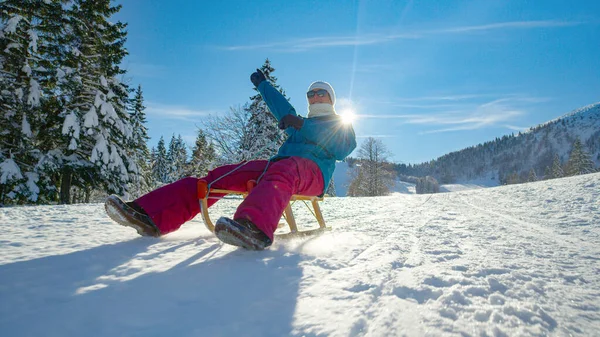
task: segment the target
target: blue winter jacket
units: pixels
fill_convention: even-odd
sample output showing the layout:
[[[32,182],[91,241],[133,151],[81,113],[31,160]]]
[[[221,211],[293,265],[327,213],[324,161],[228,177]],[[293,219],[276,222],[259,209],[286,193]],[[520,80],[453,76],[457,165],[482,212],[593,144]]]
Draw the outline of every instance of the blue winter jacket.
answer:
[[[322,172],[325,192],[333,175],[336,160],[342,160],[356,148],[356,138],[352,125],[343,123],[340,116],[336,115],[308,118],[304,118],[304,123],[301,129],[297,130],[291,127],[286,129],[288,137],[284,144],[279,148],[278,154],[271,159],[293,156],[303,157],[314,161],[319,167]],[[259,83],[258,89],[268,107],[278,121],[288,114],[298,116],[295,110],[285,97],[267,81]]]

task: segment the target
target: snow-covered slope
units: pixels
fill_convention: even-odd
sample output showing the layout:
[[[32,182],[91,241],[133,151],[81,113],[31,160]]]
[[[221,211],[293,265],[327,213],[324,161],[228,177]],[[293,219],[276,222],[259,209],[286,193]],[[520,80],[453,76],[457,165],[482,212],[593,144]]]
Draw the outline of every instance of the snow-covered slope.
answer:
[[[492,177],[497,181],[504,179],[509,175],[516,173],[521,176],[521,181],[527,181],[528,174],[533,170],[539,178],[544,176],[552,165],[554,157],[557,154],[563,165],[568,161],[574,143],[577,138],[582,142],[583,148],[590,156],[597,168],[600,164],[600,102],[573,111],[556,119],[532,128],[526,132],[499,138],[458,151],[449,153],[429,162],[407,167],[401,167],[400,173],[405,175],[420,176],[432,175],[441,182],[447,181],[465,183],[475,179],[488,179]]]
[[[137,237],[133,230],[115,225],[105,216],[101,204],[0,208],[0,336],[225,336],[503,336],[595,336],[600,329],[600,173],[540,182],[433,195],[396,194],[388,197],[366,198],[330,198],[324,202],[323,211],[333,231],[314,238],[275,242],[269,250],[252,252],[221,244],[196,218],[179,231],[159,239]],[[213,216],[232,213],[238,201],[226,200],[211,209]],[[298,215],[300,224],[312,222],[306,213]]]

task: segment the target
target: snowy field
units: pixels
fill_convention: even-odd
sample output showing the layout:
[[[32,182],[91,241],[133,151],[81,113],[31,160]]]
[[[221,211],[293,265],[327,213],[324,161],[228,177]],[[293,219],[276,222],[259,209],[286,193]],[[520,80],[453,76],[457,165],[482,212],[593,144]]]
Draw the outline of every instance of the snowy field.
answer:
[[[323,205],[324,214],[333,231],[314,238],[278,241],[267,251],[251,252],[222,244],[203,227],[199,218],[185,225],[180,231],[159,239],[137,237],[133,230],[111,223],[100,204],[64,206],[0,208],[0,336],[414,336],[598,336],[600,329],[600,173],[576,177],[526,184],[431,195],[396,194],[377,198],[328,198]],[[224,200],[210,211],[214,217],[232,213],[236,200]],[[313,223],[304,211],[299,223]]]

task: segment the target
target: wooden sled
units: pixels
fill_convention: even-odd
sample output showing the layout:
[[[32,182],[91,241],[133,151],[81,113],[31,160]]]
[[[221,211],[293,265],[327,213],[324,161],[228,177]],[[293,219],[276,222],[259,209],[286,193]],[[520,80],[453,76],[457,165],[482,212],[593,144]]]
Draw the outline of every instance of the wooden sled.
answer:
[[[286,221],[290,229],[290,233],[278,234],[274,237],[282,239],[307,236],[318,234],[332,229],[326,226],[318,202],[323,201],[323,197],[298,195],[293,195],[283,214]],[[228,194],[241,195],[245,198],[256,184],[256,181],[252,180],[248,181],[246,185],[246,191],[238,191],[222,189],[217,189],[211,188],[209,192],[208,183],[204,180],[199,180],[197,186],[197,194],[199,201],[200,209],[203,221],[205,225],[210,231],[214,233],[214,225],[210,218],[208,210],[208,200],[210,193],[219,194]],[[307,200],[312,204],[312,208],[311,212],[314,216],[319,224],[319,228],[300,231],[298,229],[291,206],[296,200],[301,200],[306,204]],[[286,224],[280,223],[278,229]]]

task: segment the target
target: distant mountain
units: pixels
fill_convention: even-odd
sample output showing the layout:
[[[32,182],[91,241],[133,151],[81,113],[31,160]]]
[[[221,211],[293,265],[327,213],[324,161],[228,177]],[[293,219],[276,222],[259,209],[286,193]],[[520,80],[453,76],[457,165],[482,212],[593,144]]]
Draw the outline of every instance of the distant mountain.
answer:
[[[412,176],[433,176],[442,183],[462,182],[480,179],[490,179],[501,181],[509,175],[517,175],[524,181],[533,169],[537,177],[542,178],[553,164],[553,159],[556,153],[562,164],[566,163],[572,150],[575,141],[578,137],[583,145],[583,149],[590,155],[597,168],[600,164],[600,102],[573,111],[558,118],[532,128],[525,132],[502,137],[485,143],[447,154],[429,162],[415,165],[398,165],[397,169],[400,174]]]

